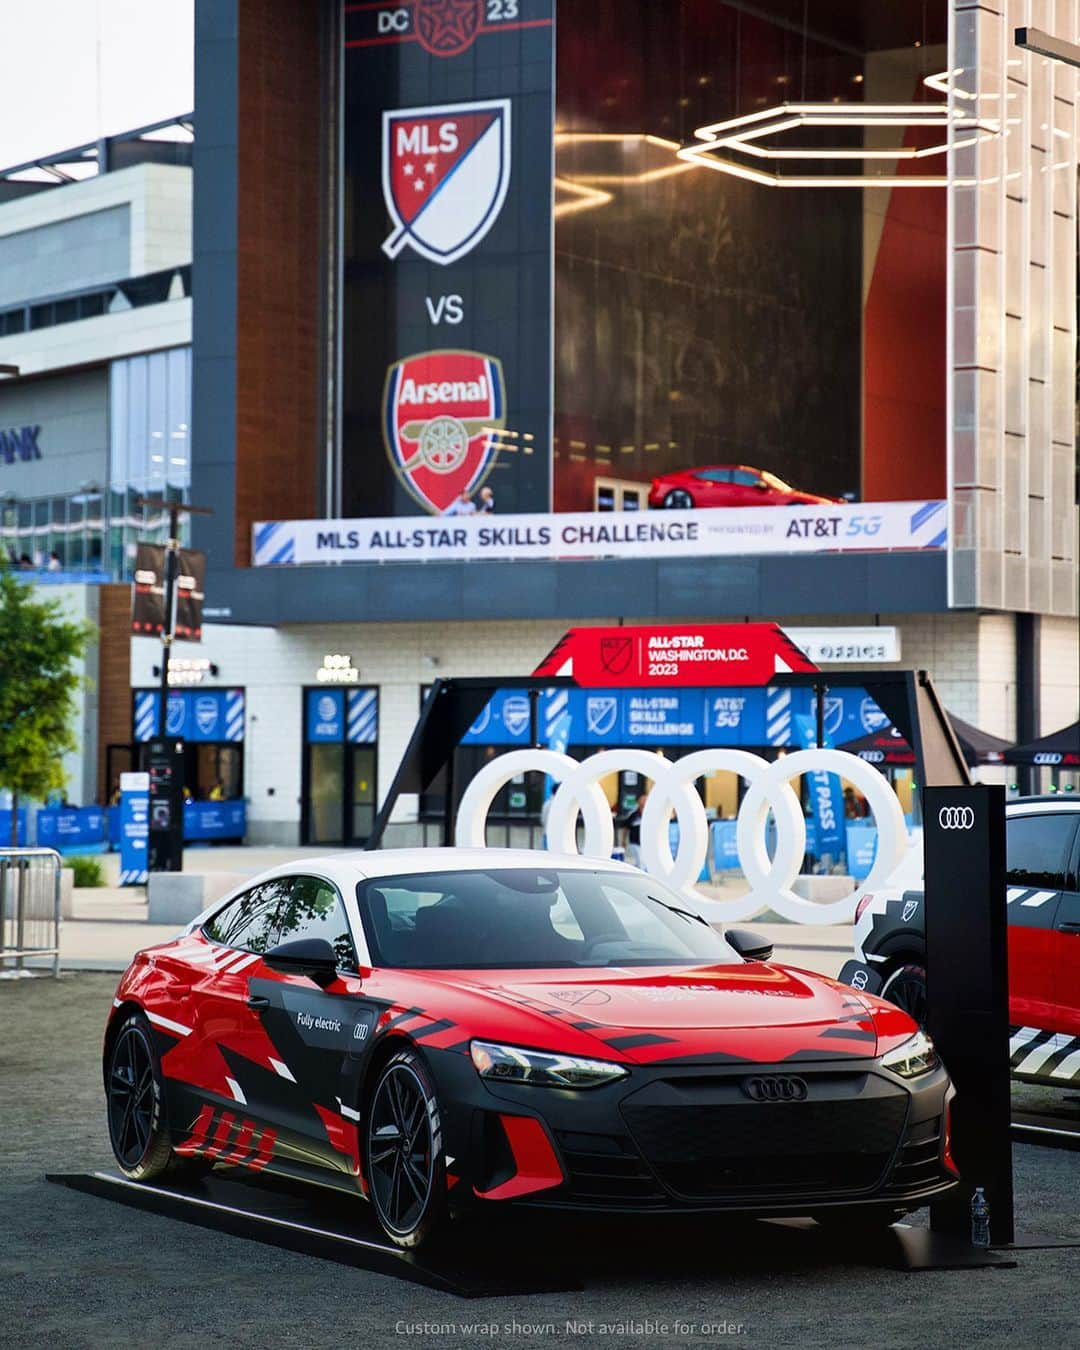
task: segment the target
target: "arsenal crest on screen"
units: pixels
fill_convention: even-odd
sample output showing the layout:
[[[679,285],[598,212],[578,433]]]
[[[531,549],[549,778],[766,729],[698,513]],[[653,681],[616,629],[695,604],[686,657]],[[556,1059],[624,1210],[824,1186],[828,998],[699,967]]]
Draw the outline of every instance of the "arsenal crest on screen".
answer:
[[[474,351],[444,350],[412,355],[392,364],[388,370],[384,394],[383,421],[384,437],[390,461],[403,485],[424,510],[437,514],[446,510],[460,495],[477,491],[496,460],[499,431],[505,426],[505,391],[500,360]]]
[[[471,251],[488,233],[501,211],[509,187],[511,154],[510,133],[511,110],[509,98],[488,101],[396,110],[383,113],[382,181],[385,203],[395,228],[381,246],[388,256],[395,259],[406,245],[431,262],[448,265]]]

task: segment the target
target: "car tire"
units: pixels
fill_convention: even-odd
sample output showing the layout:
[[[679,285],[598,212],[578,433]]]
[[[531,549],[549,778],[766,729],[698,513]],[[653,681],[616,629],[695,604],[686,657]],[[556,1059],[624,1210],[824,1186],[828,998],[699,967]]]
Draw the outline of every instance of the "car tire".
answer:
[[[125,1176],[135,1181],[148,1181],[169,1173],[194,1173],[207,1170],[206,1163],[176,1157],[172,1149],[166,1114],[164,1087],[159,1058],[148,1019],[140,1012],[135,1012],[126,1018],[111,1041],[105,1076],[109,1135],[116,1163]]]
[[[689,491],[677,488],[669,491],[663,499],[663,508],[668,509],[693,509],[694,501]]]
[[[926,1013],[926,990],[927,978],[925,966],[916,960],[911,960],[893,966],[884,981],[879,996],[903,1009],[921,1026],[925,1025]]]
[[[382,1068],[375,1083],[365,1115],[364,1155],[368,1192],[383,1232],[397,1246],[412,1251],[431,1242],[448,1222],[447,1193],[440,1113],[435,1087],[424,1060],[416,1050],[409,1048],[393,1054]]]

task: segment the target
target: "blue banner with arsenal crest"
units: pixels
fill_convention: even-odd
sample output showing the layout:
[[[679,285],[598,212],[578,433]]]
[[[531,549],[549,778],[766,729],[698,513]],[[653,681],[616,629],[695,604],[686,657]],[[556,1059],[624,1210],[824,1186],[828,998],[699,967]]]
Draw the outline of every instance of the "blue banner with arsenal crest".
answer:
[[[329,473],[338,516],[547,512],[551,509],[553,240],[554,0],[405,0],[401,3],[343,4],[341,430],[338,460]]]

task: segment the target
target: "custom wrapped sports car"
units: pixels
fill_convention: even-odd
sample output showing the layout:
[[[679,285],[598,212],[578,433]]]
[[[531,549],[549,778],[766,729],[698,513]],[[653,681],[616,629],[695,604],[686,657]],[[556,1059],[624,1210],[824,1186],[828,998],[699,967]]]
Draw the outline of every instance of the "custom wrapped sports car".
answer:
[[[888,1224],[957,1182],[949,1145],[950,1081],[928,1038],[903,1010],[823,977],[769,962],[772,949],[745,931],[716,932],[674,892],[627,865],[535,852],[437,849],[346,854],[270,870],[216,904],[174,940],[139,953],[120,982],[104,1037],[104,1073],[110,1134],[119,1167],[134,1180],[216,1167],[309,1180],[369,1198],[383,1230],[400,1246],[417,1246],[466,1209],[508,1203],[606,1211],[733,1211]]]

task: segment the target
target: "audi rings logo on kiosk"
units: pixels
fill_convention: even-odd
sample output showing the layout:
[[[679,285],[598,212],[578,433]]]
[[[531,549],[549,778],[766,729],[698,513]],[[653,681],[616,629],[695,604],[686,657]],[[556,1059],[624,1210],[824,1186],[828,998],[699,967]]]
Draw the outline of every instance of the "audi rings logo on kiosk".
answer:
[[[584,856],[610,859],[614,843],[613,815],[600,783],[612,773],[634,772],[653,784],[641,820],[642,868],[680,892],[705,919],[729,924],[769,909],[796,923],[851,922],[861,896],[882,886],[905,854],[907,838],[902,808],[889,783],[877,770],[854,754],[825,748],[796,751],[770,763],[748,751],[716,747],[694,752],[674,762],[642,749],[607,749],[580,761],[548,749],[521,749],[499,756],[481,768],[463,794],[456,819],[455,842],[460,847],[486,847],[486,819],[498,792],[516,776],[530,771],[548,774],[559,785],[550,801],[546,832],[548,849],[576,855],[579,816],[584,824]],[[829,902],[808,901],[792,890],[806,851],[806,820],[791,781],[816,770],[837,774],[864,793],[877,824],[878,842],[873,867],[851,895]],[[747,783],[736,826],[736,850],[749,890],[737,898],[721,901],[698,891],[694,883],[701,873],[709,846],[709,824],[695,780],[722,771],[734,772]],[[679,845],[672,856],[668,825],[673,814],[679,825]],[[770,815],[775,824],[775,847],[771,857],[766,838]]]
[[[938,813],[938,823],[941,828],[947,830],[969,830],[973,828],[975,821],[975,813],[972,807],[941,807]]]
[[[741,1086],[745,1095],[755,1102],[793,1102],[806,1100],[808,1093],[808,1087],[806,1081],[800,1077],[787,1075],[788,1076],[757,1076],[743,1079]]]

